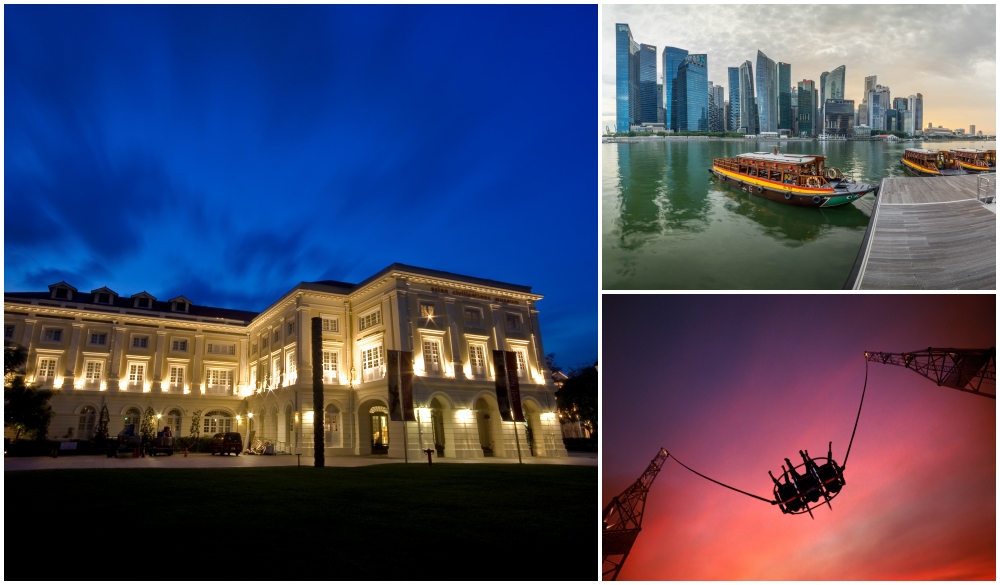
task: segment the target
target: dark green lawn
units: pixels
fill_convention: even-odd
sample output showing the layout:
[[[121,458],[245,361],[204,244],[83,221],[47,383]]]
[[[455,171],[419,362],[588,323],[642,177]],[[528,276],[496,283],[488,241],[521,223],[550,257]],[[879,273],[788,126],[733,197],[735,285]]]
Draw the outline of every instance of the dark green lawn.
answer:
[[[333,580],[356,579],[427,580],[518,580],[529,579],[594,580],[598,538],[594,527],[598,476],[597,467],[490,464],[432,466],[389,464],[352,468],[312,468],[61,470],[5,473],[4,580],[191,580]]]

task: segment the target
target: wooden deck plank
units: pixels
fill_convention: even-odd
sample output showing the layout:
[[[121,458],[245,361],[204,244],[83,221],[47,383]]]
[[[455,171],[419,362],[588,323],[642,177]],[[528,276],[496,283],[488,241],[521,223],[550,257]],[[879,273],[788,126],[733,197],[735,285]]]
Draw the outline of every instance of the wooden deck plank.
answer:
[[[866,250],[862,250],[864,259],[856,288],[901,290],[910,289],[996,289],[996,215],[987,209],[977,199],[977,177],[972,175],[954,177],[898,178],[886,179],[879,194],[879,204]]]

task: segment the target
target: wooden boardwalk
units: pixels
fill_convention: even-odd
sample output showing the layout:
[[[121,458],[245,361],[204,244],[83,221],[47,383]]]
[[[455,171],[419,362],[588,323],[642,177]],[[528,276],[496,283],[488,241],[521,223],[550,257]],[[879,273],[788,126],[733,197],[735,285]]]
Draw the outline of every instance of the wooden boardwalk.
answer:
[[[886,290],[929,289],[933,290],[976,289],[994,290],[996,286],[996,213],[977,200],[977,177],[973,175],[947,177],[908,178],[896,177],[883,179],[857,261],[845,287],[863,290]]]

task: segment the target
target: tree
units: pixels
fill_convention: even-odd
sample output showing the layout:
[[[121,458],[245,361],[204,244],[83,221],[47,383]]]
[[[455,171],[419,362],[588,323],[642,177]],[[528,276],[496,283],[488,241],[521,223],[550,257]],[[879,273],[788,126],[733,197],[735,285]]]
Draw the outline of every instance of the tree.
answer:
[[[100,412],[93,440],[93,444],[96,451],[100,451],[105,448],[108,440],[108,429],[110,418],[109,412],[106,404],[103,404]]]
[[[143,445],[147,445],[151,444],[156,432],[156,417],[155,412],[151,405],[147,407],[147,408],[143,416],[140,429],[141,438]]]
[[[190,428],[190,436],[196,439],[200,437],[200,433],[201,419],[202,410],[195,410],[192,414],[192,420]]]
[[[18,344],[6,343],[5,348],[4,368],[5,374],[4,421],[5,426],[15,429],[14,441],[24,438],[44,439],[52,416],[52,410],[48,403],[53,391],[35,389],[24,384],[23,369],[27,359],[27,350]]]
[[[562,388],[556,392],[557,406],[564,414],[564,418],[568,416],[574,421],[579,420],[584,428],[588,430],[591,436],[596,436],[598,420],[598,378],[596,364],[593,366],[578,368],[571,370],[569,378],[564,382]]]

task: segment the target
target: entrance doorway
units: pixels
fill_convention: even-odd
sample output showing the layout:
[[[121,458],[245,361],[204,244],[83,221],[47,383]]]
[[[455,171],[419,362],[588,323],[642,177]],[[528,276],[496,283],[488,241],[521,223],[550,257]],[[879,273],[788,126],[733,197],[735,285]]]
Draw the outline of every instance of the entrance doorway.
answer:
[[[490,407],[484,399],[481,398],[477,400],[475,407],[476,409],[476,418],[480,444],[485,457],[490,457],[494,456],[493,442],[491,426],[492,424],[490,412]]]
[[[530,425],[530,419],[527,415],[524,422],[525,434],[531,456],[536,456],[534,441],[534,435],[532,429]]]
[[[440,404],[436,398],[431,402],[431,417],[433,432],[434,445],[438,456],[443,458],[445,451],[445,437],[443,421],[443,414]]]
[[[371,454],[388,454],[389,437],[388,432],[388,416],[385,407],[373,407],[370,412],[370,417],[372,433],[371,438]]]

